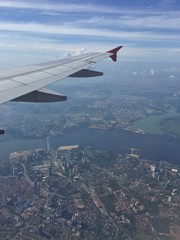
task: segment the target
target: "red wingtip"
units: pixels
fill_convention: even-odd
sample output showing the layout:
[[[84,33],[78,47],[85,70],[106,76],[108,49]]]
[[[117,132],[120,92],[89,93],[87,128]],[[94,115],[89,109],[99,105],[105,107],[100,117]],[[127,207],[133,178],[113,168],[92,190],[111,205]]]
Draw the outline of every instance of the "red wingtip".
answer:
[[[120,46],[118,47],[108,51],[108,53],[112,53],[113,54],[109,57],[114,61],[117,61],[117,52],[124,46]]]

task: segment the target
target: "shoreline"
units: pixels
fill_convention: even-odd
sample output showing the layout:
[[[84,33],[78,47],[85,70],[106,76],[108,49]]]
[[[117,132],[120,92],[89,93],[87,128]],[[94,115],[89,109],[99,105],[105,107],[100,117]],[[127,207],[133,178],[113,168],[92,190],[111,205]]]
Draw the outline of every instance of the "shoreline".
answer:
[[[180,138],[167,135],[143,134],[136,133],[125,130],[118,130],[108,129],[108,130],[84,128],[79,128],[58,137],[49,137],[50,148],[56,149],[60,146],[67,145],[93,146],[97,149],[103,149],[107,151],[121,153],[128,152],[129,148],[133,147],[141,149],[141,157],[154,161],[167,161],[167,162],[179,165],[180,159],[178,156],[180,156],[179,142]],[[47,138],[43,138],[39,139],[27,139],[17,140],[9,142],[0,143],[0,160],[7,160],[10,153],[13,152],[26,150],[38,148],[46,148],[47,144]]]

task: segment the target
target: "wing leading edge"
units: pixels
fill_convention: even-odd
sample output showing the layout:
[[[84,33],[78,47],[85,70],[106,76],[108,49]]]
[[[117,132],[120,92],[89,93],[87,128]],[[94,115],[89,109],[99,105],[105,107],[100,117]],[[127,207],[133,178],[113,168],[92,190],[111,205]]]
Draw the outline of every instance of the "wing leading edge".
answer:
[[[0,70],[0,104],[9,101],[41,102],[63,101],[67,99],[67,97],[55,92],[44,89],[45,86],[54,82],[62,79],[66,77],[92,77],[99,76],[103,75],[103,73],[87,69],[92,65],[108,57],[110,57],[113,61],[117,61],[117,53],[122,47],[122,45],[107,52],[103,53],[89,53],[69,58],[48,62],[26,66],[7,69]]]

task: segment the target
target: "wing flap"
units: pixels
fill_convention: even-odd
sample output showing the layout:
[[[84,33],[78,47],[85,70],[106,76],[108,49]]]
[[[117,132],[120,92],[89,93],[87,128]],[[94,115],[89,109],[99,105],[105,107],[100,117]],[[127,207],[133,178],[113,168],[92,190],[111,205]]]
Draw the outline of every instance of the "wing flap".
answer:
[[[9,90],[23,86],[21,85],[23,84],[14,81],[12,80],[1,80],[0,83],[0,94],[7,91],[8,90]]]
[[[26,85],[31,84],[32,86],[34,82],[35,83],[36,82],[50,77],[54,75],[51,74],[46,72],[44,72],[40,71],[42,72],[37,72],[25,75],[24,77],[24,75],[15,77],[14,78],[13,77],[11,81],[13,82],[20,83]]]
[[[58,67],[48,68],[43,70],[43,72],[48,73],[52,75],[59,75],[57,74],[68,72],[70,69],[71,71],[71,68],[63,66],[56,66]]]

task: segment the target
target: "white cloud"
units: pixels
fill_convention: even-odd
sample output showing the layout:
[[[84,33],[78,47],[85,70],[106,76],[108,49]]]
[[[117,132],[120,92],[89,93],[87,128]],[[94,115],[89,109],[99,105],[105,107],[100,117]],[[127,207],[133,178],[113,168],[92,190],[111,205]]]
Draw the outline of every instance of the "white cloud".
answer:
[[[155,70],[154,69],[150,69],[150,74],[152,77],[155,73]]]
[[[180,28],[180,12],[177,14],[173,13],[165,14],[162,13],[161,15],[143,16],[128,16],[120,18],[119,21],[123,25],[130,27],[137,28],[159,28],[164,29],[179,30]]]
[[[117,42],[125,46],[121,52],[120,58],[125,59],[132,59],[136,61],[144,59],[157,60],[171,60],[179,61],[180,48],[177,47],[179,43],[180,15],[180,11],[162,11],[151,9],[116,8],[112,6],[91,4],[69,3],[56,3],[49,1],[38,2],[32,1],[16,1],[0,0],[0,7],[5,12],[9,8],[20,9],[16,13],[20,14],[23,12],[32,13],[28,10],[36,10],[38,15],[49,15],[50,25],[45,16],[42,24],[37,21],[43,18],[35,18],[34,22],[30,22],[30,20],[24,19],[24,22],[20,22],[17,16],[8,21],[0,22],[1,39],[0,44],[0,49],[12,50],[21,52],[24,49],[30,53],[30,51],[36,51],[37,55],[41,52],[41,57],[45,53],[49,58],[60,55],[68,54],[72,55],[83,52],[82,47],[92,51],[103,51],[114,46]],[[172,30],[170,34],[164,30]],[[75,36],[78,42],[73,40]],[[18,19],[14,22],[12,19]],[[128,45],[129,42],[134,44]],[[68,39],[67,44],[65,39]]]
[[[44,3],[40,2],[36,2],[16,1],[7,1],[9,0],[4,1],[0,0],[0,7],[8,8],[25,9],[39,10],[46,11],[48,13],[47,11],[64,12],[83,12],[81,13],[88,12],[93,12],[112,13],[118,13],[118,10],[112,7],[110,7],[103,5],[99,5],[99,8],[97,5],[93,4],[88,4],[68,3],[55,3],[49,2],[51,1]]]
[[[90,40],[82,42],[70,42],[55,40],[44,36],[44,38],[40,37],[32,37],[28,35],[26,36],[19,34],[5,33],[7,34],[0,35],[1,40],[0,44],[1,56],[3,51],[10,54],[19,53],[22,55],[30,56],[38,56],[34,57],[35,61],[50,60],[56,58],[63,57],[69,53],[69,55],[75,55],[80,54],[86,52],[85,48],[89,51],[106,51],[117,46],[113,41],[109,42],[101,42],[101,40],[95,42]],[[120,52],[119,57],[120,60],[130,60],[135,62],[144,60],[149,61],[164,61],[179,62],[180,59],[179,50],[180,49],[164,47],[159,48],[147,47],[136,46],[135,44],[131,45],[124,44],[124,46]],[[2,61],[5,59],[1,57]]]
[[[90,29],[86,28],[82,28],[74,26],[63,26],[53,25],[34,23],[24,23],[4,22],[0,22],[0,30],[2,31],[21,32],[52,34],[66,35],[87,36],[94,36],[117,39],[126,40],[126,39],[134,41],[136,40],[141,41],[169,41],[171,40],[180,42],[179,41],[179,35],[175,34],[168,34],[158,33],[151,31],[141,31],[143,32],[138,31],[134,32],[126,31],[121,31],[104,29],[92,28]]]
[[[138,71],[135,71],[131,74],[134,76],[138,75],[139,74]]]
[[[138,15],[128,15],[128,14],[120,16],[111,16],[111,18],[108,18],[104,16],[99,16],[82,19],[75,21],[74,24],[82,26],[85,25],[94,26],[92,25],[109,27],[111,26],[120,28],[125,27],[131,27],[131,29],[147,29],[151,28],[158,29],[156,28],[175,30],[179,30],[180,28],[180,12],[176,13],[168,13],[170,14],[163,13],[156,15],[157,14],[148,15],[150,14],[145,15],[143,14],[136,16]]]
[[[153,9],[153,13],[151,8],[126,8],[113,6],[112,3],[110,6],[108,3],[100,4],[84,3],[80,3],[76,2],[76,3],[71,2],[67,3],[66,1],[61,1],[55,3],[49,0],[50,1],[42,1],[44,2],[36,1],[20,1],[0,0],[0,7],[3,8],[27,9],[32,10],[37,10],[42,11],[43,14],[50,15],[54,15],[60,13],[69,13],[67,12],[74,13],[97,13],[108,14],[106,13],[121,15],[119,14],[132,15],[146,15],[147,13],[151,15],[152,14],[160,14],[163,12],[167,15],[171,13],[175,13],[176,12],[178,16],[179,11],[175,11],[175,10],[171,12],[169,8],[168,11],[162,11]],[[167,0],[170,1],[172,0]]]

